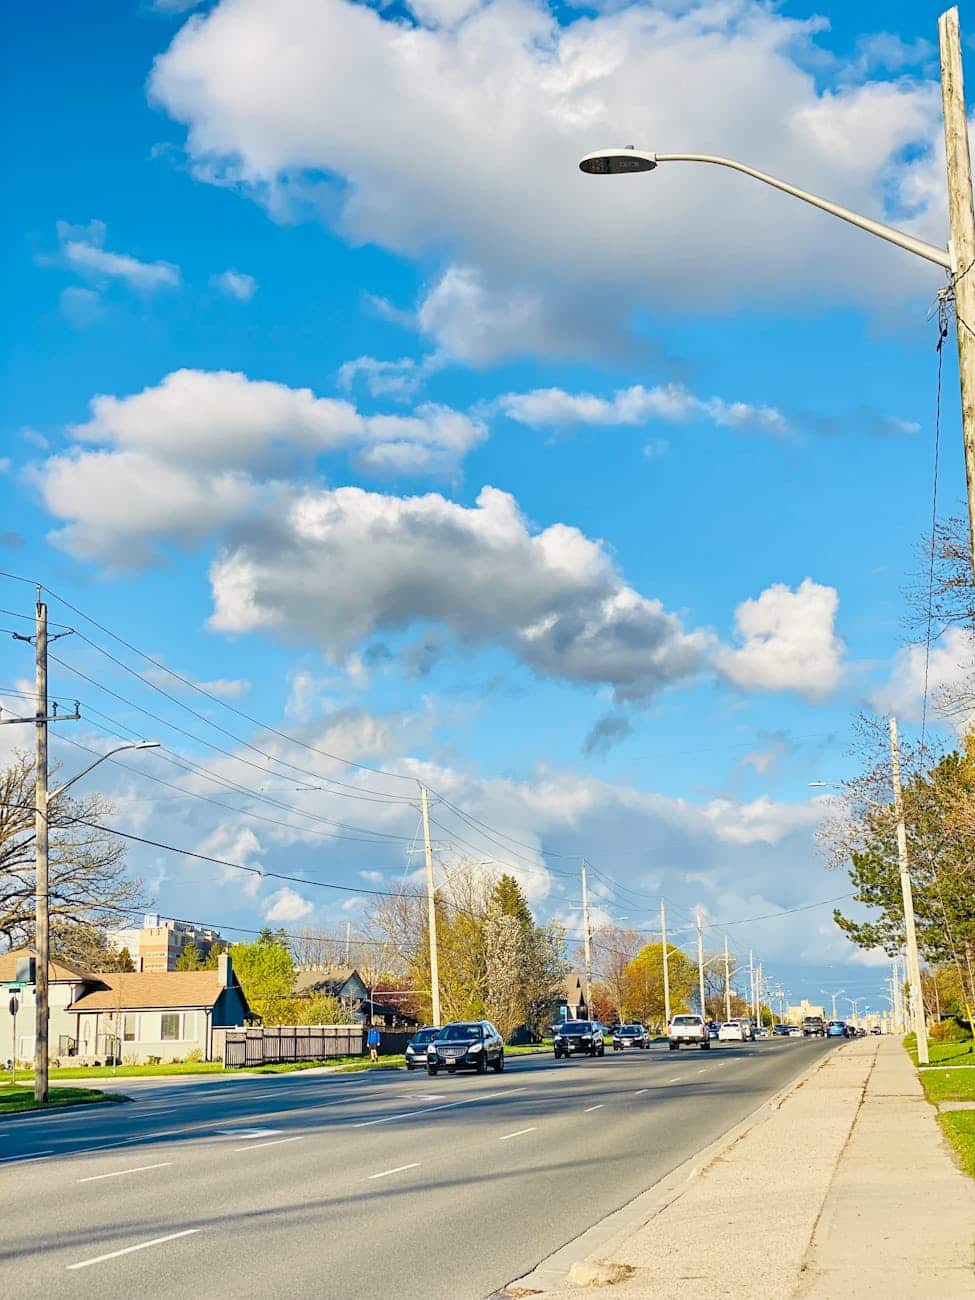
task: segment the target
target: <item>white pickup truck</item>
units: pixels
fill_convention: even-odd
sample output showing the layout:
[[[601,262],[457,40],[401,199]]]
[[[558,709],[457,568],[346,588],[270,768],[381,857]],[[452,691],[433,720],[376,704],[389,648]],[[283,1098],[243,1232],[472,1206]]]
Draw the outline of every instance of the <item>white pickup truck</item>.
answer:
[[[682,1014],[673,1016],[668,1027],[669,1050],[678,1050],[681,1044],[694,1045],[706,1050],[710,1048],[710,1038],[707,1024],[701,1016],[690,1014]]]

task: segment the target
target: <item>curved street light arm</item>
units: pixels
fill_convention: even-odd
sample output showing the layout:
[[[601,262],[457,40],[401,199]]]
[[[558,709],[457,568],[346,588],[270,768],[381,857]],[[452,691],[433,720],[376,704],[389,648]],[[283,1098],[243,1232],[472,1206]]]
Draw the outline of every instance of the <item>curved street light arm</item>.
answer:
[[[873,220],[740,162],[724,157],[700,154],[669,154],[658,153],[650,155],[656,163],[671,162],[698,162],[714,164],[738,171],[812,205],[949,271],[953,271],[952,260],[949,251],[928,243],[888,225]]]
[[[61,794],[100,764],[116,754],[125,750],[146,749],[159,747],[159,742],[137,742],[118,746],[100,756],[69,780],[54,790],[49,792],[48,797],[49,802]]]

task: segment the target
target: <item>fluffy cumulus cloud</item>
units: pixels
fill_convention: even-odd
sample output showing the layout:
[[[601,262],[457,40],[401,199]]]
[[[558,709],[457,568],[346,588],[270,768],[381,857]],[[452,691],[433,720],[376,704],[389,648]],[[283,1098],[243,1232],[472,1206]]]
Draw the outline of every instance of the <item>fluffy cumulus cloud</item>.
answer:
[[[836,689],[842,679],[846,647],[834,629],[839,600],[835,589],[806,579],[794,591],[783,584],[773,584],[756,598],[743,601],[734,613],[740,648],[720,648],[714,655],[715,666],[733,683],[745,690],[795,691],[810,698],[823,697]]]
[[[774,407],[713,398],[703,399],[692,394],[680,384],[669,384],[650,388],[637,385],[618,391],[609,399],[586,393],[574,394],[558,388],[538,389],[523,393],[509,393],[499,398],[494,405],[510,418],[533,428],[560,427],[575,425],[638,426],[651,421],[684,422],[694,418],[707,418],[716,425],[778,435],[786,432],[788,425],[785,417]]]
[[[888,680],[871,696],[871,705],[880,713],[893,714],[906,721],[921,721],[926,693],[930,714],[950,716],[960,728],[968,727],[975,713],[975,637],[965,628],[950,628],[933,644],[929,658],[923,645],[912,645],[901,650],[895,657]]]
[[[612,684],[620,698],[645,699],[664,684],[690,677],[702,669],[711,639],[706,632],[685,630],[679,618],[625,584],[603,546],[562,523],[533,533],[510,494],[484,487],[471,509],[434,494],[410,498],[386,496],[348,487],[297,492],[274,530],[256,540],[227,547],[210,568],[214,599],[213,627],[230,633],[267,629],[317,642],[334,658],[375,634],[426,622],[442,625],[465,643],[503,643],[525,664],[544,674],[579,682]]]
[[[285,886],[270,897],[264,915],[265,921],[284,923],[296,921],[308,916],[314,909],[311,903],[294,890]]]
[[[105,248],[107,231],[104,222],[94,220],[84,227],[75,227],[63,221],[56,223],[62,259],[67,266],[85,278],[98,282],[120,280],[129,287],[143,292],[150,293],[162,288],[177,286],[180,282],[179,267],[165,261],[145,262],[127,254],[114,253]]]
[[[935,176],[940,98],[932,76],[905,76],[903,51],[865,58],[854,77],[832,83],[821,51],[813,50],[820,19],[798,20],[758,0],[705,0],[681,5],[636,3],[559,16],[542,0],[415,0],[410,16],[345,0],[226,0],[187,22],[156,62],[150,80],[151,100],[187,127],[186,150],[198,178],[244,188],[278,216],[321,212],[353,243],[373,242],[428,263],[448,250],[414,316],[441,349],[467,361],[488,362],[511,351],[583,355],[625,347],[635,311],[685,305],[688,279],[706,262],[708,276],[695,275],[697,310],[797,302],[797,288],[813,287],[818,298],[885,306],[905,293],[936,284],[937,271],[753,181],[713,168],[663,164],[652,176],[590,177],[578,173],[577,160],[587,149],[633,141],[646,147],[734,155],[872,215],[885,216],[934,241],[944,232],[943,191]]]

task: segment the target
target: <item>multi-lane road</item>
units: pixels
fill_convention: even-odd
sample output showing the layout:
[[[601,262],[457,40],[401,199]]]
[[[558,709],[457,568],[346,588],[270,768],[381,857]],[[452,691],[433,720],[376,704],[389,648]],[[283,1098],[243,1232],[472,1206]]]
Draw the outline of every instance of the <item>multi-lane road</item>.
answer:
[[[549,1056],[511,1058],[504,1074],[427,1077],[424,1073],[296,1074],[124,1085],[132,1102],[0,1121],[0,1275],[3,1295],[22,1297],[275,1297],[362,1300],[388,1296],[477,1299],[519,1276],[717,1138],[830,1049],[822,1040],[776,1040],[672,1053],[663,1048],[555,1063]]]

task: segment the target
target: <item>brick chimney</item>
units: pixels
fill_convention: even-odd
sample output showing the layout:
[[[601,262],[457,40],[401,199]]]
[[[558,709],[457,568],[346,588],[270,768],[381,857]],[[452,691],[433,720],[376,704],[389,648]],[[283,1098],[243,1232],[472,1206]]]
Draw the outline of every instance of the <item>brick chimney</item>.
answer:
[[[232,968],[230,954],[225,952],[218,955],[217,964],[218,983],[223,988],[230,988],[232,980]]]

